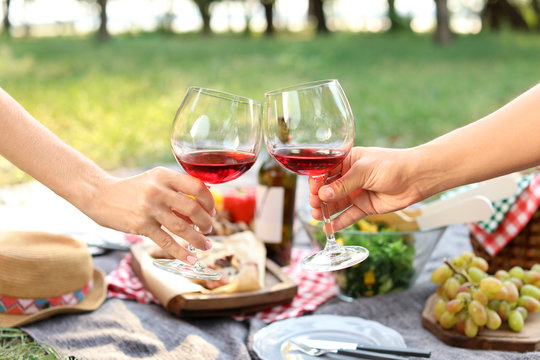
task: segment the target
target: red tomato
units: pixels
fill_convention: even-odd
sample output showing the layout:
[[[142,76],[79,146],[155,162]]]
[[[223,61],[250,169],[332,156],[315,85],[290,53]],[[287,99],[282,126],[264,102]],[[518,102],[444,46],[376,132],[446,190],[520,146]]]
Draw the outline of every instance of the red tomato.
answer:
[[[237,188],[232,188],[227,191],[224,196],[224,202],[223,204],[224,210],[228,211],[231,217],[231,221],[236,222],[243,222],[247,224],[250,224],[254,217],[255,209],[256,193],[254,187],[241,187]]]

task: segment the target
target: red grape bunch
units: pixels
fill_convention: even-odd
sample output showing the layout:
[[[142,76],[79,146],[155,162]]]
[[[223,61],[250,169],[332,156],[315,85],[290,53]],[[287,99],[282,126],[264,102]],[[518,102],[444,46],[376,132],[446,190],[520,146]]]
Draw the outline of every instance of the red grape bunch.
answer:
[[[517,265],[508,271],[499,269],[494,275],[487,274],[488,264],[486,260],[475,255],[471,252],[464,252],[441,265],[433,271],[431,278],[433,282],[440,285],[437,290],[438,299],[434,308],[434,315],[440,326],[446,329],[456,328],[459,332],[469,337],[474,337],[485,327],[492,330],[498,329],[505,324],[512,330],[517,332],[521,331],[529,313],[540,311],[540,264],[535,264],[528,271]]]

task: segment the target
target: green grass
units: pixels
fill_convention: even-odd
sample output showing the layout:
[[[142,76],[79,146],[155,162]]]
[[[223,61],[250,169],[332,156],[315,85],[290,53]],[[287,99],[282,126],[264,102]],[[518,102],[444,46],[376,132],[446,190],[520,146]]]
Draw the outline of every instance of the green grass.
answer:
[[[263,100],[263,93],[267,90],[306,81],[338,77],[348,95],[357,123],[357,144],[369,146],[413,146],[488,114],[538,82],[540,78],[540,36],[536,34],[484,34],[459,38],[452,46],[436,47],[430,37],[404,33],[400,34],[336,34],[320,37],[284,35],[272,39],[228,35],[209,37],[194,35],[169,36],[158,34],[146,34],[116,37],[110,43],[100,44],[93,38],[0,39],[0,85],[14,97],[32,114],[66,141],[109,170],[121,167],[142,166],[173,161],[169,148],[168,131],[176,109],[188,86],[199,85],[228,91]],[[0,184],[14,183],[27,179],[4,160],[0,158]]]
[[[38,342],[34,342],[28,335],[19,329],[15,328],[6,328],[0,327],[0,359],[23,360],[68,360],[75,359],[74,357],[62,356],[52,347],[46,344]]]

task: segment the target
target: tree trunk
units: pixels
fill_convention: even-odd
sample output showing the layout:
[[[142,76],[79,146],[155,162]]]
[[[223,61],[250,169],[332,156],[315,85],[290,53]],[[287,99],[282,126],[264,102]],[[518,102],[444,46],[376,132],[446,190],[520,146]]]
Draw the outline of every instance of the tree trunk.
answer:
[[[209,1],[201,0],[195,0],[195,2],[199,9],[203,22],[203,34],[207,35],[211,34],[210,20],[211,20],[209,7],[210,9],[210,3]]]
[[[328,33],[329,31],[326,25],[326,19],[323,6],[323,0],[309,0],[308,16],[315,18],[317,22],[317,26],[316,28],[318,33]]]
[[[447,44],[452,42],[454,38],[453,34],[450,28],[450,16],[447,4],[447,0],[435,0],[436,6],[436,20],[437,20],[435,36],[435,42],[442,45]]]
[[[100,8],[100,26],[98,32],[98,36],[101,41],[105,41],[109,40],[110,36],[107,26],[107,0],[98,0],[98,4]]]
[[[515,30],[528,30],[528,26],[525,20],[517,8],[512,5],[506,0],[487,0],[482,16],[484,24],[485,25],[494,30],[499,30],[505,20],[509,21],[511,27]]]
[[[267,36],[271,36],[274,34],[275,30],[273,20],[273,10],[275,1],[273,0],[261,0],[261,4],[263,5],[265,12],[265,16],[267,24],[266,31],[265,29],[265,33]]]
[[[395,7],[395,0],[388,0],[388,17],[390,21],[390,26],[389,30],[391,31],[402,30],[404,27],[400,21],[400,19],[398,15],[397,14]]]
[[[4,33],[8,36],[10,35],[11,25],[9,18],[9,14],[10,4],[11,0],[5,0],[4,3],[3,10],[4,16],[3,21],[3,25]]]
[[[532,6],[534,11],[536,15],[537,22],[536,24],[536,28],[539,32],[540,30],[540,0],[532,0]]]

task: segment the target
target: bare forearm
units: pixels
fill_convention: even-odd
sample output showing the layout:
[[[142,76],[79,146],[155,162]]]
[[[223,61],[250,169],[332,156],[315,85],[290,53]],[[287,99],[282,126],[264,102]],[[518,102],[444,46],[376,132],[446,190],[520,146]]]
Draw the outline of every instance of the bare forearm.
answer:
[[[127,178],[117,178],[110,175],[85,156],[65,143],[35,119],[4,91],[0,87],[0,154],[17,166],[70,202],[100,225],[110,227],[120,231],[148,236],[175,257],[192,263],[196,260],[192,253],[181,246],[163,227],[184,239],[200,249],[209,249],[212,243],[199,231],[195,230],[194,226],[206,232],[210,231],[212,222],[211,216],[214,212],[214,201],[211,194],[202,182],[188,175],[158,167],[135,176]]]
[[[526,169],[540,164],[540,83],[495,112],[475,122],[444,135],[412,150],[417,163],[418,179],[426,191],[428,196],[456,186],[479,181],[520,170]]]
[[[0,154],[21,169],[78,207],[84,206],[85,202],[93,196],[99,183],[109,176],[93,162],[62,141],[58,137],[36,120],[2,89],[0,89]]]

